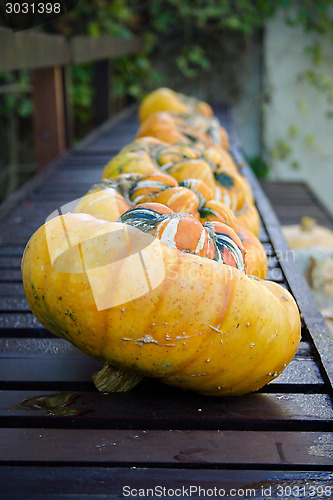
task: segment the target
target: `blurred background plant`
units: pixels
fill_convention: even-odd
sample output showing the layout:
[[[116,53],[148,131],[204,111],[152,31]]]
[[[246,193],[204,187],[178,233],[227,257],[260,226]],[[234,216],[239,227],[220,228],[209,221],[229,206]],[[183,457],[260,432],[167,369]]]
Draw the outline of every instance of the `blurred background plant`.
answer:
[[[74,35],[88,35],[93,37],[108,35],[126,38],[135,35],[142,37],[144,46],[140,54],[118,58],[112,64],[112,111],[117,111],[130,100],[139,100],[148,92],[160,85],[167,86],[186,93],[193,93],[210,102],[224,101],[235,105],[241,97],[247,84],[245,67],[249,63],[248,55],[256,44],[260,45],[263,27],[277,12],[281,12],[289,26],[301,27],[306,31],[318,33],[319,38],[333,35],[333,17],[331,0],[208,0],[204,2],[200,0],[80,0],[77,6],[65,16],[37,29],[59,34],[69,38]],[[12,74],[0,73],[0,123],[1,127],[0,146],[5,152],[0,158],[2,197],[11,193],[25,178],[24,171],[15,174],[15,164],[26,165],[27,176],[33,171],[33,156],[31,142],[31,108],[28,71]],[[74,139],[78,140],[92,129],[92,95],[93,65],[85,64],[71,67],[71,97],[74,127]],[[321,52],[320,40],[316,45],[307,49],[309,68],[303,72],[302,77],[322,92],[326,92],[329,99],[333,99],[333,86],[329,76],[319,72]],[[255,156],[248,158],[257,175],[264,177],[268,174],[267,158]],[[290,154],[290,143],[278,138],[274,153]],[[264,106],[266,96],[259,96],[258,107]],[[8,83],[17,85],[13,91],[5,91]],[[4,165],[13,166],[4,171]]]

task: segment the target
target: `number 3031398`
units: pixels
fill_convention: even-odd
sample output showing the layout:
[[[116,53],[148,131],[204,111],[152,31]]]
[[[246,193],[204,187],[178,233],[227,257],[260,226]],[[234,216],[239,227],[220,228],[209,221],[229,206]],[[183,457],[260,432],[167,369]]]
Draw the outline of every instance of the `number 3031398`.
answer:
[[[277,496],[286,498],[287,497],[299,497],[314,498],[312,497],[319,498],[317,497],[324,498],[332,498],[333,492],[333,485],[319,485],[289,486],[285,486],[277,485]]]
[[[57,3],[45,2],[47,3],[39,2],[25,2],[21,3],[17,2],[6,2],[5,5],[6,13],[9,14],[36,14],[34,13],[41,14],[61,14],[61,4]]]

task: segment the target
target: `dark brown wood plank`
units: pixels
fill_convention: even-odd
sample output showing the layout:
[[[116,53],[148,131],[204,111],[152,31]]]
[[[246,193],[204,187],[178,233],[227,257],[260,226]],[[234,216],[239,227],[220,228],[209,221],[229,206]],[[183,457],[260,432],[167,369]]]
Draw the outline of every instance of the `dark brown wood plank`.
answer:
[[[17,355],[22,356],[32,354],[41,354],[48,355],[53,354],[55,355],[67,353],[74,354],[78,354],[82,357],[86,358],[87,356],[67,341],[59,338],[53,335],[50,339],[42,339],[34,338],[33,335],[28,339],[12,336],[10,338],[0,339],[0,352],[3,356],[10,355]],[[312,346],[307,342],[301,341],[295,356],[295,358],[302,360],[305,359],[313,359],[313,355]]]
[[[265,464],[273,468],[292,463],[294,467],[326,465],[333,466],[333,434],[314,432],[258,432],[224,431],[134,430],[102,430],[96,429],[88,431],[79,429],[34,429],[24,428],[18,429],[2,428],[0,432],[0,463],[21,463],[37,462],[42,457],[46,466],[48,462],[67,464],[75,463],[98,464],[126,464],[132,466],[162,464],[166,466],[193,464],[217,465],[219,466]]]
[[[21,264],[21,258],[19,257],[10,256],[8,257],[2,257],[0,254],[0,269],[3,268],[7,269],[10,268],[19,268]]]
[[[137,37],[125,38],[106,36],[97,37],[79,36],[75,36],[68,42],[66,38],[62,36],[35,32],[20,32],[13,34],[11,30],[6,28],[0,27],[0,45],[2,48],[2,56],[0,62],[0,71],[11,71],[16,70],[42,68],[60,65],[74,64],[118,57],[127,54],[133,54],[139,52],[143,46],[143,41]]]
[[[89,357],[82,355],[82,359],[78,360],[68,358],[63,356],[61,352],[55,356],[47,355],[47,352],[33,353],[29,354],[29,342],[32,350],[35,341],[32,339],[24,341],[28,352],[26,354],[11,352],[6,352],[0,355],[0,382],[14,382],[37,383],[42,381],[46,384],[51,381],[63,382],[68,381],[86,382],[91,380],[92,373],[102,367],[100,362],[96,362]],[[300,356],[294,358],[288,366],[277,379],[272,382],[274,384],[289,384],[293,385],[302,384],[325,384],[314,359]],[[49,352],[51,352],[53,339],[49,339]],[[46,340],[44,339],[44,349],[47,349]]]
[[[93,37],[81,36],[74,36],[71,41],[71,60],[74,64],[93,61],[102,59],[113,58],[128,54],[133,54],[139,52],[143,46],[143,41],[137,37],[125,38],[106,36]]]
[[[22,281],[22,278],[21,271],[17,269],[0,269],[0,282],[18,282]]]
[[[1,391],[1,426],[42,428],[53,427],[57,428],[108,429],[168,429],[225,430],[318,431],[331,430],[333,410],[329,397],[324,394],[281,394],[259,393],[249,394],[240,398],[209,398],[195,393],[178,390],[165,386],[157,381],[145,380],[129,393],[115,393],[104,395],[96,391],[65,391],[63,395],[71,394],[75,401],[69,406],[70,414],[66,416],[61,412],[50,417],[46,409],[27,410],[19,404],[28,398],[43,398],[56,395],[57,391],[19,391]]]
[[[44,499],[61,500],[67,498],[71,500],[81,500],[85,498],[101,500],[117,498],[125,498],[124,494],[131,494],[126,498],[139,498],[140,491],[153,500],[163,497],[168,498],[178,496],[182,499],[191,494],[190,498],[208,498],[207,494],[214,498],[214,488],[216,488],[215,499],[232,495],[236,500],[248,498],[259,500],[277,500],[286,497],[287,487],[291,488],[292,498],[300,497],[305,498],[330,498],[318,495],[319,491],[330,493],[332,476],[330,472],[290,470],[239,470],[235,468],[223,470],[209,468],[203,464],[200,469],[191,464],[190,468],[183,468],[129,467],[125,468],[119,467],[102,466],[96,467],[62,466],[0,466],[0,477],[2,497],[7,500],[46,500]]]
[[[66,148],[66,125],[64,103],[65,103],[64,92],[64,83],[61,65],[34,70],[32,73],[32,86],[33,90],[32,94],[34,106],[34,132],[35,144],[36,164],[38,169],[42,168],[61,154]]]
[[[25,297],[1,297],[0,295],[0,314],[6,312],[16,313],[23,312],[30,312],[30,308]],[[12,283],[15,285],[19,285],[19,283]],[[0,281],[0,285],[3,284]],[[8,283],[6,283],[6,286],[8,286]],[[23,289],[23,284],[22,287]]]
[[[69,62],[69,53],[67,43],[65,38],[61,36],[35,32],[20,32],[13,34],[11,30],[0,27],[0,42],[1,50],[0,71],[10,71],[24,69],[30,69],[68,64]]]
[[[298,224],[302,216],[308,215],[316,218],[318,223],[333,229],[333,216],[306,184],[299,182],[293,182],[265,181],[260,184],[270,201],[282,224]]]
[[[1,244],[0,242],[0,255],[6,257],[17,257],[21,258],[24,250],[24,246],[19,244]]]
[[[12,337],[15,330],[15,336],[20,336],[20,329],[36,329],[43,328],[41,325],[33,315],[32,313],[2,313],[0,316],[0,336],[5,336]]]

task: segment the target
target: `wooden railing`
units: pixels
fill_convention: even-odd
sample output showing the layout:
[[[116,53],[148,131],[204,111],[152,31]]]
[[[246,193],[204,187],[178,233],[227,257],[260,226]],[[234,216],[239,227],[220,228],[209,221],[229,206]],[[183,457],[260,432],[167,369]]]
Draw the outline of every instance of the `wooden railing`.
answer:
[[[10,29],[0,28],[0,71],[31,70],[31,75],[36,166],[42,168],[71,145],[72,133],[68,88],[69,88],[69,70],[71,65],[87,62],[93,62],[95,67],[94,86],[96,90],[94,100],[94,124],[98,125],[109,117],[110,107],[110,60],[120,56],[137,53],[142,49],[142,41],[138,38],[118,38],[105,36],[94,38],[82,36],[73,37],[69,40],[62,36],[33,32],[21,32],[13,34]]]

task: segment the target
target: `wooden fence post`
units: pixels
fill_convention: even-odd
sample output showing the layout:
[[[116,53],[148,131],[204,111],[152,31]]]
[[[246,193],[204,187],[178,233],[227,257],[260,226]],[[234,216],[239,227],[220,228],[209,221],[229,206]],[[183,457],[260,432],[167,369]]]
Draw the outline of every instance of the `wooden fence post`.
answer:
[[[37,69],[32,72],[32,92],[34,107],[34,122],[35,140],[36,162],[38,169],[42,168],[66,149],[66,114],[64,108],[65,99],[63,71],[61,66]]]

